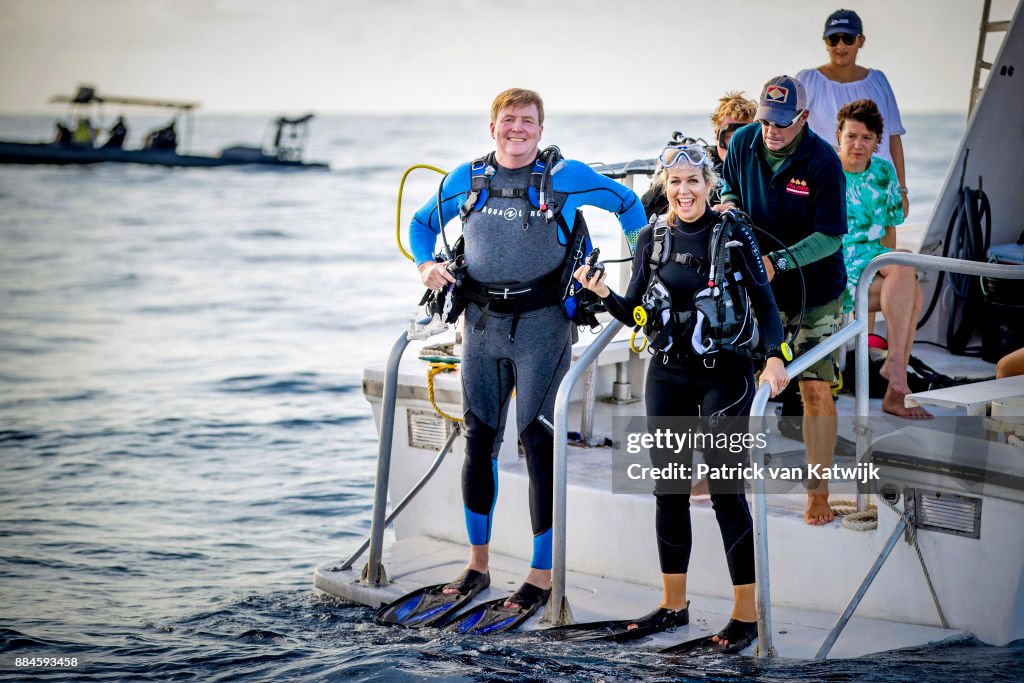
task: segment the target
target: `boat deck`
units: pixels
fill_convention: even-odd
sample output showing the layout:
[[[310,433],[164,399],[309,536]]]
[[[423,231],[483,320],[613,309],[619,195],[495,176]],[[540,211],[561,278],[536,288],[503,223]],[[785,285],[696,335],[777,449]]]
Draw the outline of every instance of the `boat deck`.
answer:
[[[660,578],[653,532],[654,501],[650,493],[612,494],[612,449],[571,447],[568,459],[567,597],[576,622],[643,615],[660,601]],[[877,531],[854,531],[841,527],[839,520],[813,529],[803,522],[804,492],[768,495],[775,646],[782,657],[812,657],[883,545],[898,516],[883,506]],[[315,581],[318,590],[351,601],[376,607],[420,586],[447,581],[464,567],[466,553],[459,486],[462,455],[461,440],[457,440],[452,454],[442,463],[436,475],[395,521],[395,529],[386,536],[384,566],[391,584],[374,589],[358,582],[365,555],[348,571],[335,571],[340,560],[317,567]],[[832,651],[830,657],[848,657],[962,637],[962,631],[939,628],[936,610],[912,547],[902,542],[894,551],[857,614]],[[694,541],[689,580],[692,620],[690,627],[643,642],[643,647],[660,647],[698,636],[727,622],[732,590],[709,497],[694,495],[690,502]],[[492,587],[477,599],[483,601],[515,589],[527,571],[531,533],[526,508],[528,478],[512,432],[506,434],[499,461],[500,496],[495,510],[491,557]],[[426,363],[417,359],[418,348],[415,342],[406,353],[400,369],[395,431],[396,448],[390,486],[392,505],[420,477],[434,455],[429,449],[400,449],[413,411],[434,412],[426,400]],[[991,376],[994,366],[975,358],[953,358],[937,347],[921,346],[914,353],[941,373],[978,377]],[[595,437],[609,436],[613,417],[644,415],[643,402],[615,406],[599,400],[595,412]],[[435,395],[444,410],[458,415],[461,398],[458,372],[436,376]],[[609,393],[615,364],[629,355],[620,339],[602,354],[598,374],[598,396]],[[768,450],[786,464],[803,464],[802,444],[772,433]],[[364,373],[364,391],[379,416],[382,369],[370,368]],[[855,482],[832,482],[832,500],[854,498]],[[921,538],[926,557],[938,559],[937,540]],[[843,395],[838,404],[839,415],[853,415],[853,398]],[[570,430],[580,424],[580,400],[573,401]],[[850,423],[840,420],[840,433],[851,439]],[[546,627],[538,616],[527,627],[533,629]],[[880,414],[880,400],[871,401],[872,414]],[[955,414],[954,410],[937,408],[935,414]],[[944,604],[947,615],[958,607]]]
[[[397,541],[385,550],[384,559],[391,581],[387,586],[372,588],[358,582],[358,571],[333,571],[334,563],[327,563],[316,569],[315,587],[331,595],[373,607],[380,606],[424,585],[442,583],[457,575],[465,565],[465,547],[456,543],[439,541],[433,538],[418,537]],[[576,623],[642,615],[657,605],[661,598],[661,588],[654,585],[624,582],[570,570],[566,578],[573,616]],[[886,649],[897,649],[969,638],[969,634],[955,630],[854,616],[830,653],[830,658],[857,657],[877,652],[880,639],[887,644]],[[780,656],[811,659],[835,622],[836,615],[777,606],[772,612],[774,644]],[[660,634],[637,642],[636,647],[655,651],[677,643],[711,634],[726,625],[733,601],[724,598],[690,593],[690,624],[673,632]],[[473,604],[493,599],[515,590],[528,568],[526,561],[506,556],[491,554],[491,587],[477,596]],[[544,620],[543,609],[525,625],[521,631],[534,631],[551,626]],[[742,653],[752,655],[754,650],[752,645]]]

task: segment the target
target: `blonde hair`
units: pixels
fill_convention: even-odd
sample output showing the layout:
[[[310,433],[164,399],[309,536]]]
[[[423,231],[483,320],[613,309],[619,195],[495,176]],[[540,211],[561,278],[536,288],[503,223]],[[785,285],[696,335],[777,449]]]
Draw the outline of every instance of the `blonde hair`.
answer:
[[[505,108],[517,109],[531,105],[536,105],[538,112],[538,124],[542,125],[544,120],[544,108],[541,96],[536,91],[516,88],[512,88],[499,93],[495,98],[491,107],[490,119],[492,123],[496,121],[498,113]]]
[[[721,181],[719,176],[715,171],[709,159],[708,161],[700,165],[701,173],[703,178],[708,186],[708,199],[710,199],[712,192],[720,185]],[[666,198],[668,193],[667,180],[670,168],[667,167],[662,169],[658,175],[655,182],[660,184],[661,191],[665,194]],[[667,224],[671,227],[677,226],[680,218],[675,214],[674,210],[670,208],[666,217]]]
[[[719,104],[711,115],[710,120],[716,135],[722,122],[727,118],[733,118],[743,122],[753,122],[757,109],[757,103],[751,100],[746,99],[744,91],[729,91],[719,99]]]

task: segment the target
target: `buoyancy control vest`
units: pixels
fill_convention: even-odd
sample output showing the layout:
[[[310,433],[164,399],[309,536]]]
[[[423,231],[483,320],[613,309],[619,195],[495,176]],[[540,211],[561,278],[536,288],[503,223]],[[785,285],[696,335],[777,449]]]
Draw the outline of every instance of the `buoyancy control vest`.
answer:
[[[473,330],[483,332],[489,312],[512,313],[513,319],[509,337],[513,342],[519,314],[561,303],[568,318],[577,325],[586,325],[593,329],[599,325],[595,314],[604,308],[599,298],[578,284],[572,274],[585,262],[593,247],[588,228],[581,212],[577,210],[570,227],[562,214],[562,202],[552,190],[551,176],[565,163],[558,147],[550,146],[539,153],[533,166],[528,187],[495,189],[490,187],[490,181],[496,172],[493,152],[475,160],[470,164],[471,184],[467,199],[459,210],[463,226],[473,212],[481,210],[493,192],[504,198],[526,198],[532,207],[540,211],[549,223],[555,222],[558,230],[558,240],[566,249],[562,264],[543,276],[513,287],[479,282],[469,277],[466,270],[462,236],[451,251],[452,271],[459,283],[454,287],[446,287],[439,293],[426,292],[423,300],[428,314],[439,313],[444,322],[454,323],[469,301],[482,306],[483,313]]]
[[[650,273],[648,286],[633,313],[638,329],[642,329],[648,341],[646,345],[651,353],[662,354],[663,362],[686,353],[686,346],[708,361],[721,351],[728,351],[747,358],[764,357],[759,331],[743,278],[742,269],[734,267],[731,250],[743,244],[731,238],[734,227],[742,223],[750,226],[749,218],[742,212],[731,210],[722,215],[712,229],[707,261],[686,253],[672,252],[672,231],[663,217],[652,216],[652,249],[648,264]],[[671,294],[659,275],[659,269],[671,261],[698,269],[699,274],[707,277],[708,286],[694,294],[692,310],[674,310]]]

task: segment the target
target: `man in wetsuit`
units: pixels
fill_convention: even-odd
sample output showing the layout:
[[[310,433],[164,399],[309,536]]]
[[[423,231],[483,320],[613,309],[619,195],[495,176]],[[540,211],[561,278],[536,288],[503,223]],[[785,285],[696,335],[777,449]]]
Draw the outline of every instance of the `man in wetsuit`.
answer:
[[[537,92],[513,88],[498,95],[491,106],[490,131],[496,150],[486,158],[459,166],[442,181],[439,225],[437,198],[431,199],[417,212],[410,225],[410,243],[423,284],[435,291],[455,281],[446,264],[435,260],[433,253],[440,228],[463,209],[465,256],[469,281],[515,292],[533,283],[543,296],[526,306],[504,298],[470,302],[465,312],[462,374],[466,448],[462,487],[467,529],[472,551],[466,572],[446,587],[445,594],[464,593],[490,581],[487,572],[492,515],[497,493],[497,458],[511,391],[516,388],[517,434],[525,452],[530,484],[530,506],[534,538],[532,562],[525,582],[504,605],[509,608],[534,606],[546,600],[551,584],[551,528],[552,512],[553,410],[556,391],[570,364],[573,327],[562,304],[560,286],[543,277],[563,268],[567,254],[566,228],[572,226],[577,209],[588,204],[615,213],[632,248],[646,220],[637,196],[628,188],[599,174],[581,162],[566,160],[553,164],[546,204],[531,202],[531,177],[537,163],[544,119],[543,103]],[[472,168],[487,163],[487,172],[474,178]],[[488,177],[486,197],[473,189]]]
[[[715,208],[740,207],[749,214],[755,224],[787,246],[787,250],[770,238],[757,236],[766,252],[764,261],[787,332],[791,332],[798,323],[803,303],[803,319],[794,341],[794,354],[803,354],[841,327],[843,294],[846,284],[846,272],[841,250],[842,236],[847,230],[845,194],[846,185],[841,162],[830,144],[812,132],[806,124],[808,113],[803,85],[794,77],[782,76],[771,79],[762,91],[754,123],[740,129],[733,135],[723,170],[722,204]],[[809,463],[830,467],[836,443],[836,411],[831,388],[839,385],[836,353],[816,363],[798,378],[803,404],[803,436]],[[804,520],[811,525],[826,524],[834,518],[828,503],[827,481],[810,482]],[[806,301],[803,296],[799,269],[806,287]]]

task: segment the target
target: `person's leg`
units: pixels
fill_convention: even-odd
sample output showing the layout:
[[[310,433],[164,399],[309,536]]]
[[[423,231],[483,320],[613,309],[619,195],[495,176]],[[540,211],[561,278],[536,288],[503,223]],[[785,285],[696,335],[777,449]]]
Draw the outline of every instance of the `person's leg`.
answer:
[[[502,356],[504,350],[496,342],[491,329],[484,335],[466,335],[460,371],[463,389],[463,403],[465,407],[463,436],[466,444],[466,454],[462,474],[462,492],[467,532],[470,546],[470,557],[466,568],[485,573],[489,565],[489,545],[492,518],[498,490],[497,459],[509,401],[514,384],[513,368],[510,361]],[[467,319],[480,314],[479,309],[472,304],[466,311]],[[459,593],[457,587],[444,588],[446,594]]]
[[[809,465],[831,466],[836,443],[837,425],[837,414],[831,388],[838,385],[838,368],[835,352],[814,364],[798,377],[803,406],[803,438]],[[806,309],[801,327],[797,332],[794,344],[794,351],[798,356],[808,353],[838,330],[842,323],[843,298]],[[813,480],[808,483],[808,503],[803,517],[808,524],[817,525],[829,523],[835,518],[828,504],[828,485],[824,480]],[[791,312],[787,317],[793,323],[798,317]]]
[[[692,545],[689,493],[674,491],[670,485],[658,479],[655,486],[656,509],[655,529],[663,586],[663,598],[659,607],[675,610],[685,609],[687,605],[687,574]],[[680,372],[660,363],[660,355],[651,360],[645,384],[645,397],[649,429],[671,426],[671,418],[695,417],[699,411],[697,401],[690,395],[691,389]],[[649,449],[653,467],[663,467],[676,463],[692,464],[692,448],[685,447],[682,452],[676,453],[669,449]]]
[[[497,460],[494,453],[497,431],[484,423],[470,410],[466,410],[464,436],[466,443],[466,454],[462,474],[462,491],[467,531],[470,544],[470,560],[466,568],[481,572],[487,571],[489,562],[489,542],[493,511],[497,498],[498,487],[497,470]],[[445,592],[459,592],[447,588]]]
[[[744,483],[737,479],[711,483],[711,499],[720,531],[734,593],[734,604],[730,619],[750,623],[756,622],[754,549],[752,520],[744,491]],[[716,366],[715,378],[702,400],[702,414],[708,417],[711,429],[723,431],[729,435],[746,433],[749,427],[748,418],[755,388],[751,362],[744,360],[722,358]],[[727,449],[714,449],[705,457],[712,466],[742,467],[747,464],[747,452],[731,452]],[[715,636],[714,642],[722,640]]]
[[[470,545],[470,557],[466,568],[483,573],[487,572],[489,565],[489,543],[494,507],[497,501],[498,485],[497,455],[500,445],[497,428],[488,425],[475,415],[471,409],[464,413],[464,437],[466,444],[466,453],[462,474],[462,492],[467,532]],[[451,594],[460,592],[456,587],[444,588],[444,593]],[[503,419],[498,423],[503,427]]]
[[[553,441],[551,432],[538,420],[533,420],[519,436],[524,449],[529,480],[529,489],[531,520],[534,535],[532,560],[525,582],[546,590],[551,588],[552,547],[551,542],[552,534],[553,492]]]
[[[562,379],[568,370],[571,359],[571,329],[561,305],[523,314],[518,323],[515,342],[510,343],[510,352],[515,359],[516,411],[519,438],[523,447],[529,479],[530,512],[533,535],[533,556],[525,582],[543,590],[549,590],[551,586],[553,491],[553,435],[552,431],[555,395]],[[497,326],[508,339],[505,325],[511,321],[506,318]],[[510,608],[521,607],[509,601],[504,605]]]
[[[1024,375],[1024,347],[1002,357],[998,362],[996,368],[996,378],[999,379],[1017,376]]]
[[[913,267],[893,265],[882,268],[872,283],[869,292],[869,308],[882,311],[886,321],[888,344],[888,355],[879,373],[889,381],[882,407],[884,411],[898,416],[915,419],[927,419],[932,415],[922,408],[905,408],[904,399],[910,391],[907,379],[907,366],[912,348],[917,321],[920,315],[923,296],[916,278],[916,271]]]
[[[837,436],[837,413],[829,382],[820,380],[804,379],[799,382],[804,409],[803,436],[809,465],[819,465],[823,468],[831,467]],[[831,522],[835,518],[828,503],[829,492],[827,480],[813,479],[808,482],[808,501],[804,516],[807,523],[813,525],[819,525]]]

